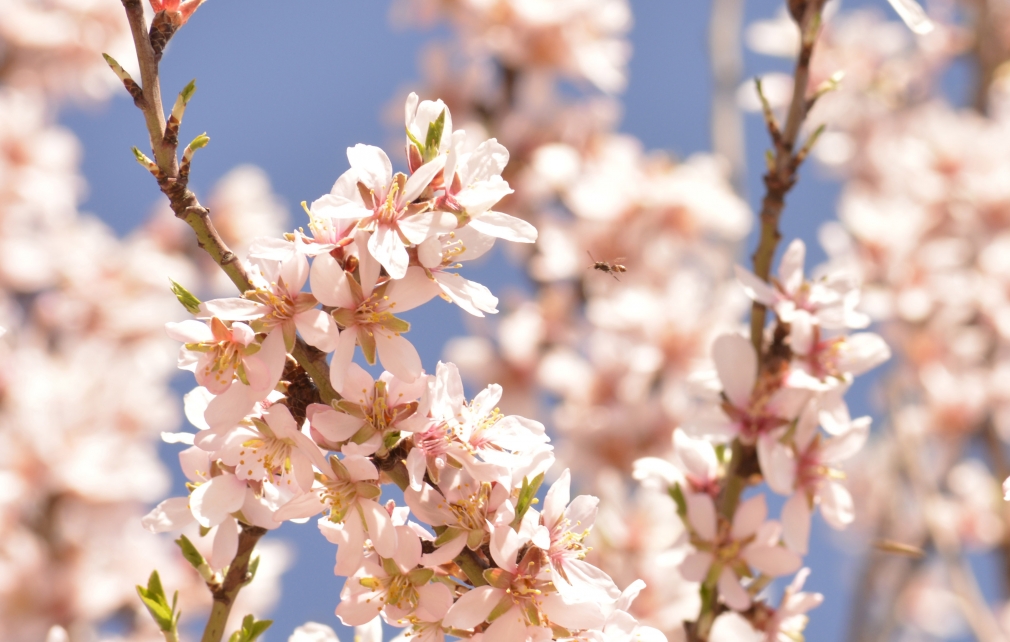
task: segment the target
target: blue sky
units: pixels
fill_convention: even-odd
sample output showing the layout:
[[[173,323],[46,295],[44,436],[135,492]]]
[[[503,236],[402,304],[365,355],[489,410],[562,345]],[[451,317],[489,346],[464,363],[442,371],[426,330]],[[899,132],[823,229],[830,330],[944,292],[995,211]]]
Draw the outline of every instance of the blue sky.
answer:
[[[163,63],[163,91],[170,96],[195,76],[199,89],[186,114],[182,139],[207,130],[213,141],[195,160],[192,184],[199,193],[236,165],[251,162],[264,168],[298,222],[298,203],[327,192],[334,179],[346,169],[345,148],[359,142],[383,145],[392,133],[381,117],[391,98],[409,88],[419,78],[415,54],[429,37],[447,37],[447,32],[394,31],[388,26],[388,2],[316,0],[280,3],[269,0],[215,1],[206,3],[170,46]],[[634,0],[635,25],[631,38],[634,50],[621,130],[640,137],[648,149],[665,149],[682,156],[709,149],[709,103],[711,91],[706,42],[709,1]],[[83,208],[100,216],[121,234],[141,223],[161,196],[151,178],[133,161],[130,146],[147,147],[141,118],[125,95],[100,108],[67,110],[60,119],[80,136],[85,148],[84,172],[91,189]],[[301,527],[286,526],[280,534],[294,544],[297,559],[285,582],[284,598],[273,615],[276,623],[268,638],[283,641],[294,627],[309,619],[336,625],[333,612],[342,580],[332,575],[334,547],[323,540],[311,523]],[[827,604],[813,613],[807,639],[829,642],[844,639],[847,599],[857,565],[834,549],[819,518],[815,520],[809,587],[827,594]],[[782,226],[785,238],[802,237],[813,249],[819,224],[832,218],[839,187],[810,164],[788,202]],[[436,302],[411,319],[427,338],[418,345],[425,367],[432,370],[446,340],[465,331],[459,317]],[[750,199],[755,206],[762,190],[758,168],[767,140],[759,119],[749,116],[747,130]],[[486,265],[477,277],[499,293],[519,272],[493,269]],[[747,0],[747,21],[772,16],[782,0]],[[746,75],[787,68],[783,61],[747,55]],[[867,383],[853,391],[854,410],[866,412]],[[847,1],[846,7],[871,5],[889,12],[885,0]],[[811,261],[824,256],[814,249]]]

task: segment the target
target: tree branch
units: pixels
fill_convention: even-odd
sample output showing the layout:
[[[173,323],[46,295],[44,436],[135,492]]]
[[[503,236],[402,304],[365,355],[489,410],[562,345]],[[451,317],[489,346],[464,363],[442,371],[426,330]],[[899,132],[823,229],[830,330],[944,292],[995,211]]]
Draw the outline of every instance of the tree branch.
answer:
[[[161,190],[168,198],[173,212],[194,230],[198,243],[224,271],[241,292],[254,289],[243,264],[222,239],[211,221],[208,209],[200,204],[196,196],[188,187],[188,172],[181,174],[177,156],[177,144],[165,140],[166,122],[161,96],[159,76],[159,64],[152,49],[140,0],[122,0],[129,21],[141,71],[143,102],[136,101],[145,118],[157,167],[156,177]],[[330,383],[325,357],[321,358],[308,348],[302,339],[298,338],[291,354],[312,379],[326,404],[341,398]]]
[[[228,573],[220,585],[208,584],[213,596],[213,605],[210,617],[200,642],[218,642],[222,640],[233,604],[240,591],[251,579],[249,575],[249,563],[256,544],[267,531],[259,527],[242,524],[236,555],[228,568]]]
[[[797,171],[806,153],[796,154],[795,149],[798,136],[812,103],[806,95],[810,74],[810,63],[821,22],[821,12],[825,0],[805,0],[800,19],[801,45],[797,58],[794,71],[793,95],[785,122],[780,131],[770,130],[774,145],[774,149],[764,181],[766,189],[760,214],[761,231],[758,246],[753,255],[754,274],[767,282],[770,278],[771,266],[781,235],[778,226],[785,203],[786,194],[795,186]],[[760,364],[763,358],[763,333],[766,320],[766,307],[762,304],[755,302],[752,307],[751,322],[751,339]]]

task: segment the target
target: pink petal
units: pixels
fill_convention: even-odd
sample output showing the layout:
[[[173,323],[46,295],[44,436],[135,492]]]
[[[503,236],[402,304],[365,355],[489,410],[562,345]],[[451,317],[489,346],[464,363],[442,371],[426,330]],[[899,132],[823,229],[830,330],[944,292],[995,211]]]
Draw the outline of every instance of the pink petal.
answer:
[[[792,295],[797,293],[804,280],[803,266],[805,261],[805,245],[801,239],[795,239],[788,246],[780,261],[778,272],[779,281],[786,292]]]
[[[423,372],[421,361],[416,349],[410,342],[400,335],[380,331],[375,333],[375,338],[379,359],[383,367],[397,377],[408,382],[414,382]]]
[[[808,551],[808,546],[812,516],[808,500],[804,492],[797,492],[791,496],[782,509],[783,538],[788,547],[800,555],[806,555]]]
[[[357,339],[356,336],[356,327],[351,327],[340,332],[336,348],[333,353],[330,365],[330,381],[332,386],[337,390],[342,389],[347,370],[352,362]]]
[[[416,245],[443,234],[453,231],[458,226],[458,219],[452,213],[437,211],[428,211],[400,219],[397,224],[400,231],[410,242]],[[436,265],[441,263],[440,257]]]
[[[388,226],[380,224],[369,239],[367,245],[369,252],[387,271],[392,279],[402,279],[406,273],[409,262],[409,257],[403,243],[395,230]]]
[[[359,499],[358,503],[362,510],[367,527],[367,532],[377,553],[383,557],[392,558],[396,552],[397,546],[397,535],[388,512],[374,500]]]
[[[475,588],[461,596],[450,608],[443,619],[443,626],[460,629],[471,629],[484,622],[492,610],[506,593],[503,589],[498,589],[487,585]]]
[[[386,190],[392,181],[392,165],[386,153],[380,147],[358,144],[353,147],[347,149],[347,155],[350,165],[357,173],[357,179],[370,189],[375,191],[380,198],[384,197]]]
[[[215,477],[196,488],[190,496],[190,507],[198,523],[207,528],[218,525],[231,513],[240,509],[245,499],[246,484],[233,475],[226,474]]]
[[[543,597],[540,602],[543,610],[548,616],[551,621],[569,629],[596,629],[602,627],[605,618],[604,613],[600,606],[599,602],[586,600],[575,602],[567,602],[563,596],[557,593],[552,593]]]
[[[238,550],[239,528],[238,523],[232,516],[219,525],[215,534],[209,562],[211,567],[217,569],[222,569],[231,564]]]
[[[525,641],[531,639],[527,634],[527,620],[518,606],[513,606],[511,609],[492,622],[481,638],[481,642],[516,642],[520,640]]]
[[[715,340],[712,350],[713,359],[725,394],[731,403],[738,408],[745,408],[749,407],[757,372],[757,362],[754,350],[749,340],[739,335],[722,335]]]
[[[390,303],[390,311],[396,314],[413,309],[429,301],[439,294],[440,290],[438,286],[432,279],[428,278],[424,270],[418,267],[413,267],[406,271],[402,278],[389,284],[385,293]]]
[[[434,582],[417,588],[419,600],[415,616],[425,622],[438,622],[443,618],[453,603],[453,597],[449,588],[441,583]]]
[[[341,442],[347,440],[357,432],[364,423],[364,420],[328,408],[314,414],[311,420],[311,426],[320,432],[329,442]]]
[[[757,495],[739,504],[732,522],[731,537],[737,540],[743,539],[755,533],[767,517],[767,508],[764,495]]]
[[[292,499],[278,509],[274,514],[273,519],[278,522],[307,518],[318,514],[324,511],[326,507],[316,492],[311,492],[300,495]]]
[[[327,253],[319,255],[313,260],[310,275],[310,286],[312,293],[318,301],[324,305],[349,309],[356,309],[358,305],[346,281],[346,274],[335,259]]]
[[[796,467],[796,462],[791,448],[779,441],[783,431],[776,431],[775,433],[763,435],[758,439],[757,450],[760,467],[767,483],[774,492],[783,495],[788,495],[792,493],[795,479]]]
[[[176,323],[172,322],[165,324],[166,334],[173,339],[185,343],[199,343],[210,342],[214,340],[213,333],[207,324],[196,320],[191,319]]]
[[[556,525],[563,515],[565,509],[570,501],[570,486],[571,478],[569,469],[566,468],[562,473],[555,483],[551,486],[546,495],[543,506],[542,515],[544,524],[548,529],[552,529]]]
[[[685,498],[687,506],[687,514],[691,526],[701,538],[707,541],[714,541],[716,534],[716,527],[717,523],[715,507],[711,496],[704,494],[687,494]]]
[[[325,352],[330,352],[335,349],[339,335],[339,330],[332,316],[319,309],[314,308],[295,315],[294,320],[298,332],[307,343]]]
[[[487,211],[470,220],[469,226],[480,233],[514,242],[534,243],[538,236],[538,231],[534,226],[527,222],[507,214],[494,211]]]
[[[189,507],[189,497],[178,497],[164,500],[141,519],[142,526],[149,531],[155,533],[161,533],[180,529],[195,520]]]
[[[749,298],[767,306],[773,306],[777,300],[777,294],[773,287],[749,271],[744,269],[739,266],[734,266],[736,279],[740,284]]]
[[[854,521],[854,504],[851,495],[845,487],[836,482],[828,481],[822,485],[818,492],[821,514],[833,529],[842,530]]]
[[[736,575],[728,568],[723,568],[718,579],[718,589],[725,603],[731,608],[737,611],[743,611],[749,608],[751,604],[751,599],[749,595],[742,586]]]
[[[431,553],[423,555],[421,559],[421,564],[426,567],[433,568],[452,561],[463,549],[466,543],[467,538],[467,534],[464,532],[436,549]]]
[[[745,561],[760,572],[775,577],[791,574],[797,571],[802,566],[802,559],[797,553],[780,546],[755,545],[753,544],[743,549],[742,556]]]
[[[413,202],[427,187],[438,173],[443,170],[446,163],[446,155],[440,154],[416,170],[408,179],[404,187],[403,193],[397,200],[405,204]]]

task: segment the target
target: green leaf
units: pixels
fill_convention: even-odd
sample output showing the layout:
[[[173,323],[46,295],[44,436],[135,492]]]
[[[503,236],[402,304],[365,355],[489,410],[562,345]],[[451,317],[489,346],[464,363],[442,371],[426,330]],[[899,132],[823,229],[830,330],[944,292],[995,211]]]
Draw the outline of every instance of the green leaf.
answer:
[[[183,556],[195,569],[199,570],[201,566],[205,565],[206,561],[188,538],[184,535],[175,541],[181,550]]]
[[[151,574],[146,588],[140,585],[136,587],[139,596],[160,630],[167,632],[174,632],[178,617],[174,614],[178,593],[170,606],[156,570]]]
[[[435,121],[429,124],[426,136],[423,158],[425,162],[432,160],[438,153],[442,137],[445,124],[446,111],[444,108]]]
[[[255,640],[273,624],[272,620],[268,620],[256,621],[252,615],[246,615],[243,619],[241,629],[230,636],[229,642],[252,642]]]
[[[190,313],[195,314],[199,313],[199,308],[201,301],[180,284],[170,279],[172,286],[172,291],[180,302]]]
[[[687,515],[687,511],[686,500],[679,483],[670,487],[668,492],[676,504],[678,514],[686,523]]]
[[[247,568],[247,579],[245,585],[251,583],[255,577],[260,561],[260,556],[257,556],[252,559]]]
[[[512,527],[518,527],[528,509],[536,500],[535,496],[541,485],[544,479],[544,472],[534,478],[531,483],[526,477],[523,480],[516,506],[516,512],[515,517],[512,523]]]

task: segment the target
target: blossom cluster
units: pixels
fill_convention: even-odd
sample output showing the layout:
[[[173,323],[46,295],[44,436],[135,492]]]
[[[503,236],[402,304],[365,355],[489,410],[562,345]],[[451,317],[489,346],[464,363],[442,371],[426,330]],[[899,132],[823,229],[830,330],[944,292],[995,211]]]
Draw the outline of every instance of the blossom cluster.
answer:
[[[350,167],[328,193],[307,206],[308,229],[252,242],[247,263],[253,287],[238,297],[189,303],[197,318],[166,326],[170,335],[183,343],[178,367],[193,371],[199,387],[186,396],[187,416],[200,432],[173,434],[170,440],[190,444],[179,456],[190,494],[162,502],[143,521],[151,531],[168,531],[199,523],[209,541],[206,574],[221,573],[234,559],[244,529],[271,529],[323,513],[318,528],[337,548],[335,573],[347,578],[336,613],[347,626],[366,626],[378,617],[422,640],[443,640],[447,634],[503,642],[521,639],[665,639],[658,631],[638,626],[626,609],[643,584],[633,584],[622,593],[604,572],[585,561],[585,538],[595,519],[597,499],[585,495],[570,501],[570,475],[565,471],[546,494],[542,510],[534,509],[535,493],[555,458],[542,423],[500,412],[501,386],[491,385],[468,401],[456,366],[441,362],[433,375],[424,373],[418,353],[406,336],[412,326],[399,315],[440,296],[477,316],[496,312],[497,299],[484,287],[459,275],[461,263],[489,251],[496,238],[532,243],[538,234],[532,225],[491,208],[512,189],[501,176],[509,152],[493,138],[468,149],[464,130],[453,131],[451,114],[441,101],[421,101],[412,93],[405,106],[405,159],[409,173],[393,173],[391,159],[379,148],[360,144],[347,150]],[[289,354],[300,340],[329,359],[328,381],[337,395],[328,400]],[[398,483],[407,506],[380,502],[384,483]],[[377,380],[353,360],[359,349],[365,362],[385,368]]]
[[[899,25],[867,10],[837,14],[828,21],[813,62],[812,87],[839,70],[845,73],[840,87],[817,106],[830,125],[813,156],[846,179],[839,205],[840,224],[829,224],[820,232],[834,268],[847,270],[863,282],[864,310],[875,320],[897,356],[882,387],[888,430],[861,459],[851,482],[864,535],[909,545],[912,554],[927,557],[913,567],[906,558],[891,557],[866,567],[859,585],[867,587],[854,609],[857,638],[895,616],[908,632],[943,639],[956,638],[988,616],[988,604],[969,612],[962,605],[973,602],[950,579],[940,560],[929,554],[931,545],[944,546],[949,560],[971,553],[1006,557],[1007,521],[999,484],[1008,475],[1002,455],[1007,443],[1005,294],[1006,284],[1002,257],[1006,233],[1007,161],[999,151],[1008,138],[1007,87],[999,73],[988,77],[989,56],[1005,56],[1010,44],[1003,29],[1008,16],[1005,2],[968,8],[970,21],[937,20],[932,34],[912,41]],[[979,79],[972,101],[978,111],[954,108],[936,81],[959,57],[984,51],[977,60]],[[748,42],[762,53],[790,55],[774,46],[773,33],[783,33],[785,18],[752,25]],[[997,599],[993,626],[1008,632],[1006,602]]]
[[[506,378],[513,383],[504,403],[535,413],[538,386],[557,395],[551,416],[562,438],[558,455],[566,462],[591,462],[579,481],[601,495],[601,514],[593,539],[595,561],[621,581],[636,573],[650,584],[634,607],[640,617],[677,639],[700,613],[699,582],[709,592],[717,584],[726,606],[748,614],[747,630],[801,632],[804,612],[820,599],[800,593],[801,578],[778,610],[754,598],[768,579],[756,580],[742,549],[776,576],[796,572],[807,549],[812,509],[819,506],[828,523],[840,529],[853,521],[853,506],[838,465],[861,448],[869,433],[869,418],[851,419],[842,397],[856,376],[885,360],[890,352],[877,334],[844,332],[865,327],[869,320],[856,310],[859,282],[845,269],[803,280],[803,244],[791,244],[776,287],[738,270],[744,288],[732,281],[734,256],[751,223],[746,205],[733,194],[717,160],[700,156],[681,162],[642,153],[640,142],[614,133],[609,101],[588,93],[576,102],[561,98],[556,86],[571,70],[525,61],[519,66],[487,44],[461,46],[475,62],[488,57],[510,73],[505,81],[475,70],[469,83],[448,83],[443,66],[426,67],[431,86],[446,89],[458,118],[479,123],[518,149],[513,206],[542,231],[534,252],[521,255],[537,289],[534,299],[512,307],[498,325],[497,342],[478,337],[455,339],[447,351],[475,381]],[[716,514],[715,501],[724,493],[731,462],[741,457],[729,444],[736,439],[774,492],[788,496],[782,528],[765,520],[764,499],[756,495],[739,509],[739,521]],[[749,340],[734,334],[746,301],[743,292],[780,314],[759,360]],[[529,26],[511,14],[496,14],[500,41],[520,39]],[[623,272],[609,276],[586,268],[599,261],[619,264]],[[622,482],[633,470],[647,485],[636,492]],[[462,25],[469,14],[459,9],[451,19]],[[712,363],[725,380],[703,373]],[[459,42],[469,42],[466,30],[460,28]],[[681,507],[668,494],[675,487]]]

